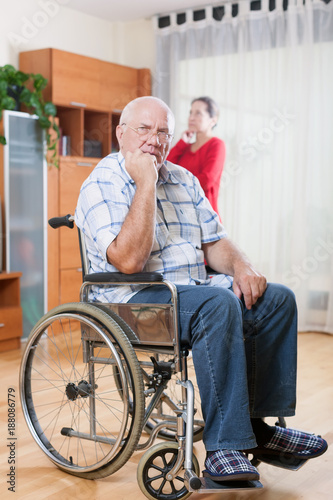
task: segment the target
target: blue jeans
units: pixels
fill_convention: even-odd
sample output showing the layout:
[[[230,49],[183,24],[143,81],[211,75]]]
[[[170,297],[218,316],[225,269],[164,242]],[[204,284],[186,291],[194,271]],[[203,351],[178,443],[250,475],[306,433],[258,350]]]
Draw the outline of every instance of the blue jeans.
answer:
[[[290,416],[295,415],[296,391],[297,324],[297,310],[294,295],[287,287],[275,284],[269,284],[264,294],[249,311],[231,290],[210,286],[177,285],[181,342],[192,347],[193,360],[200,394],[205,425],[203,440],[207,451],[219,449],[232,449],[237,450],[253,448],[256,442],[249,417]],[[139,291],[129,302],[136,303],[170,303],[170,292],[163,287],[156,286]]]

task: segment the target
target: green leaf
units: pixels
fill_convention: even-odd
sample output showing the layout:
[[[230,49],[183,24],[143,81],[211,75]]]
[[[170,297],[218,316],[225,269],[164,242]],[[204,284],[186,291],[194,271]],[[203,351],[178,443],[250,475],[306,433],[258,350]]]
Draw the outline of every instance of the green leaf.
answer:
[[[34,110],[35,114],[40,118],[45,116],[43,112],[43,108],[41,104],[41,103],[38,102],[35,107]]]
[[[30,90],[25,87],[24,87],[20,95],[20,101],[28,105],[30,104],[30,99],[32,94]]]
[[[7,96],[1,99],[1,108],[4,109],[11,110],[15,109],[16,104],[15,101],[12,97]]]
[[[59,127],[56,122],[53,122],[52,126],[53,130],[57,133],[57,140],[60,136],[60,131]]]
[[[0,144],[5,145],[6,145],[6,140],[4,136],[0,136]]]
[[[16,81],[15,84],[19,86],[22,86],[24,82],[25,82],[29,79],[29,75],[21,71],[17,71],[15,77]]]
[[[39,119],[39,123],[42,128],[49,128],[51,125],[51,123],[49,119],[45,116],[40,116]]]
[[[31,75],[34,81],[34,88],[39,91],[43,90],[46,87],[47,83],[47,79],[45,78],[40,74],[35,74],[37,75]]]
[[[38,96],[32,93],[30,97],[30,105],[34,107],[36,107],[40,106],[40,101],[38,97]]]
[[[46,102],[44,108],[44,113],[49,116],[56,116],[57,110],[55,105],[51,102]]]
[[[8,64],[6,65],[5,65],[1,68],[2,72],[3,72],[7,74],[15,73],[16,71],[16,70],[13,65]]]
[[[8,85],[6,81],[2,80],[0,80],[0,91],[3,92],[3,91],[7,93],[7,89]]]

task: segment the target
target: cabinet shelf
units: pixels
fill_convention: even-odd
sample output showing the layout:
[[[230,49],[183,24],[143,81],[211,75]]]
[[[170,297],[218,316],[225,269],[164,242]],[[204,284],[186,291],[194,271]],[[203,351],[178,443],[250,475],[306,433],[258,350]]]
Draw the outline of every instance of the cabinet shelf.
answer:
[[[119,122],[120,112],[104,112],[80,108],[57,106],[57,115],[62,135],[70,138],[70,143],[69,154],[64,155],[61,147],[60,151],[60,156],[80,157],[91,158],[103,158],[117,147],[117,143],[115,130]],[[97,147],[99,155],[94,154]]]

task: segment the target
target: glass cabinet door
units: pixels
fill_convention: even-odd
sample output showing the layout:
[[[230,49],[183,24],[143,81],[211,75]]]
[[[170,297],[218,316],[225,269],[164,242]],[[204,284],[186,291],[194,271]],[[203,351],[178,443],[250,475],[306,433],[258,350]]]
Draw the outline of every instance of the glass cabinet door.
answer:
[[[46,170],[44,134],[38,123],[37,119],[26,113],[6,111],[4,115],[5,136],[7,141],[5,148],[5,209],[6,231],[6,268],[8,272],[21,271],[21,304],[23,312],[23,337],[27,337],[35,323],[41,318],[45,311],[46,305],[47,281],[46,276],[47,270],[46,207]]]

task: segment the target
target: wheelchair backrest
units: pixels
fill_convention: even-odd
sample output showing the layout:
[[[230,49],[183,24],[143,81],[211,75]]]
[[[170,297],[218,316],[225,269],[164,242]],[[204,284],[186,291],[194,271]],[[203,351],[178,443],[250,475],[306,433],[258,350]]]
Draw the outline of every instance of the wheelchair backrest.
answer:
[[[84,282],[85,275],[87,275],[88,274],[89,264],[86,247],[84,235],[80,228],[78,227],[77,226],[78,232],[79,244],[80,254],[82,269],[82,277]]]
[[[119,286],[139,284],[154,285],[163,285],[169,288],[171,295],[171,304],[155,304],[113,303],[103,304],[103,309],[109,310],[111,314],[115,314],[121,318],[136,335],[130,337],[131,344],[145,346],[175,346],[177,343],[178,332],[177,309],[177,292],[174,285],[164,280],[162,276],[156,273],[140,273],[136,275],[126,275],[119,273],[104,273],[88,274],[89,268],[89,262],[84,234],[79,227],[78,229],[81,261],[82,265],[82,269],[83,283],[81,289],[81,300],[85,301],[89,300],[87,291],[93,286],[105,287],[109,286]]]

